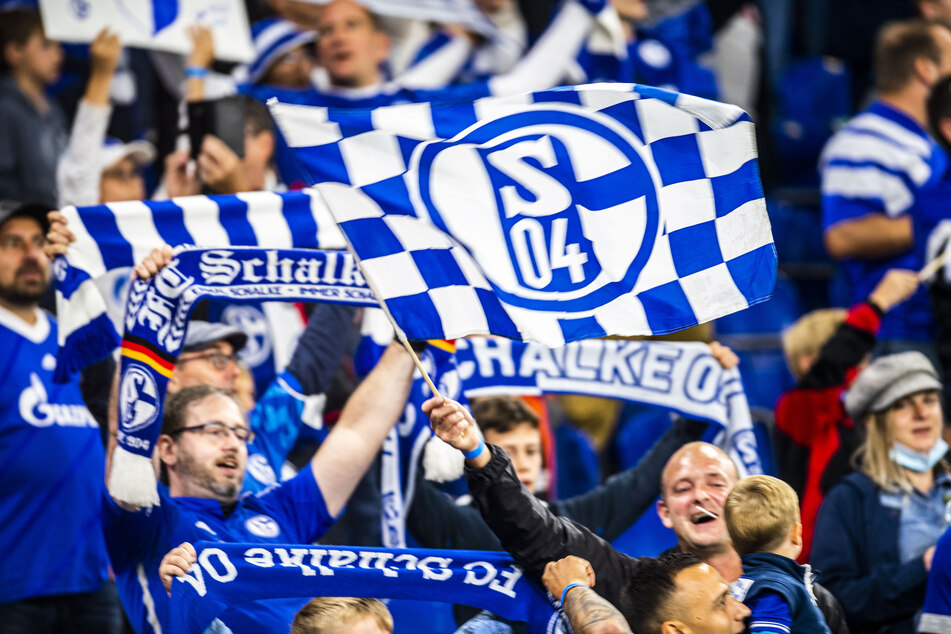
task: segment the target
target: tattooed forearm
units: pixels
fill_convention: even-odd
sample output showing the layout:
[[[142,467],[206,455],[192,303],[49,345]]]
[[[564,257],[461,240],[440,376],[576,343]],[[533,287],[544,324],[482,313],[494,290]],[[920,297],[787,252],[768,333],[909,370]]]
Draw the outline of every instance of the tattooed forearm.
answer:
[[[563,608],[574,631],[579,634],[629,634],[631,630],[620,612],[604,599],[596,594],[591,588],[583,587],[576,587],[568,592]]]

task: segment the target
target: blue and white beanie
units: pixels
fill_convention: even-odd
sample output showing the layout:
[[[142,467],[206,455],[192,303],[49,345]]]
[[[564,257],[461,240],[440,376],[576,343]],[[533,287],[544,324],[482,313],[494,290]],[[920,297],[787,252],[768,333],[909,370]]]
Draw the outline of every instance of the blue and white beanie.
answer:
[[[278,58],[285,53],[303,44],[311,43],[316,40],[316,32],[302,30],[289,21],[277,18],[266,18],[255,23],[251,29],[255,56],[250,64],[239,67],[234,76],[240,82],[257,83]]]

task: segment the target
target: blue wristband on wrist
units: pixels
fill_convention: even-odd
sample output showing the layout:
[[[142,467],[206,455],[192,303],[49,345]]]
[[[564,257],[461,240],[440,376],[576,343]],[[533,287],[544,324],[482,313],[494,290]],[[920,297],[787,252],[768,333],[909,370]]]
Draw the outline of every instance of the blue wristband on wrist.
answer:
[[[463,452],[464,457],[468,460],[472,460],[476,458],[482,454],[486,447],[484,440],[480,438],[479,445],[474,449],[468,452]]]
[[[585,584],[580,582],[573,582],[565,586],[561,595],[561,603],[563,607],[565,600],[567,594],[569,590],[575,587],[589,587]]]
[[[193,66],[189,66],[185,68],[185,77],[191,79],[202,79],[209,75],[209,69],[201,67]]]

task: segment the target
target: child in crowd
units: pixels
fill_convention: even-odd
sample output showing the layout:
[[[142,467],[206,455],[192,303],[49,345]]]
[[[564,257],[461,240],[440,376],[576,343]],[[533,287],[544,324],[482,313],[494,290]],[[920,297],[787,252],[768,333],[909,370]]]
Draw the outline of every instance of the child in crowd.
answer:
[[[799,500],[792,488],[781,480],[768,476],[752,476],[738,482],[727,498],[724,507],[724,518],[736,551],[741,557],[744,573],[734,585],[734,595],[751,609],[750,633],[787,634],[791,632],[830,632],[816,602],[812,589],[812,574],[808,565],[800,566],[795,560],[802,550],[802,526],[799,513]]]
[[[393,630],[393,619],[387,608],[381,601],[372,598],[328,597],[320,597],[312,600],[299,610],[292,625],[291,634],[342,634],[346,632],[353,634],[390,634]]]
[[[815,521],[825,493],[852,470],[849,458],[864,440],[864,430],[853,424],[842,405],[842,395],[866,363],[875,345],[882,318],[890,309],[912,295],[920,282],[915,271],[889,270],[865,302],[858,303],[848,311],[837,309],[816,310],[803,316],[784,333],[783,345],[788,365],[797,382],[795,387],[781,396],[776,406],[776,458],[780,477],[791,485],[802,501],[803,546],[800,561],[807,561],[810,554]]]

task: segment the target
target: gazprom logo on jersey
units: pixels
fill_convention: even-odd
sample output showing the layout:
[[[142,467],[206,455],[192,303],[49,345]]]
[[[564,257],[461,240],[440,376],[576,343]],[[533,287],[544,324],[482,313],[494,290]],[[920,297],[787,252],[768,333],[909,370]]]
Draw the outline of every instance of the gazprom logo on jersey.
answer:
[[[567,104],[541,104],[532,109],[480,122],[450,141],[435,142],[420,148],[413,160],[419,173],[417,212],[429,216],[436,225],[460,239],[479,263],[497,294],[508,303],[533,310],[590,311],[630,291],[651,254],[660,224],[652,162],[644,160],[643,143],[626,127],[614,118]],[[497,221],[486,223],[485,208],[497,210]]]
[[[33,426],[42,428],[54,425],[65,427],[99,427],[85,406],[78,404],[68,404],[50,403],[45,385],[37,374],[30,372],[30,385],[21,391],[18,401],[19,412],[22,419]]]
[[[158,402],[158,391],[155,381],[150,372],[135,364],[130,364],[126,369],[121,380],[119,390],[119,422],[121,430],[126,433],[132,433],[150,425],[156,420],[159,411]]]

